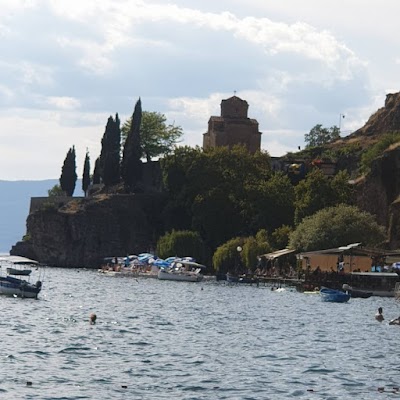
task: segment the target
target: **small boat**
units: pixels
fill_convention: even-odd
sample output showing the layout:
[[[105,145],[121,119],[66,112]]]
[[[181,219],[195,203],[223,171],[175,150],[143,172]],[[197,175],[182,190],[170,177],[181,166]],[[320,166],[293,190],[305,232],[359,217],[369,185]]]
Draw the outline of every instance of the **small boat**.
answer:
[[[226,275],[226,281],[229,283],[239,283],[239,277],[235,275],[230,274],[232,273],[227,272]]]
[[[171,266],[167,268],[161,268],[158,273],[158,279],[161,280],[185,281],[190,282],[199,282],[203,280],[203,274],[200,272],[207,267],[203,265],[195,262],[181,259],[177,261],[172,262]]]
[[[306,294],[320,294],[320,290],[319,287],[316,287],[312,290],[307,290],[302,293]]]
[[[252,285],[253,284],[258,284],[259,282],[258,278],[255,277],[251,275],[243,275],[239,277],[238,283],[248,284]]]
[[[350,294],[351,298],[368,298],[372,296],[373,294],[373,292],[372,291],[368,291],[355,289],[347,284],[343,284],[342,288],[346,293]]]
[[[0,258],[0,267],[6,266],[7,275],[0,275],[0,295],[30,298],[37,298],[42,288],[42,283],[39,279],[35,284],[29,282],[29,279],[32,269],[26,269],[27,266],[38,268],[38,262],[24,257],[14,256],[4,256]],[[19,275],[19,278],[15,277]]]
[[[320,294],[323,301],[328,302],[334,302],[343,303],[349,301],[350,297],[351,297],[350,294],[343,292],[343,291],[322,287],[320,290]]]

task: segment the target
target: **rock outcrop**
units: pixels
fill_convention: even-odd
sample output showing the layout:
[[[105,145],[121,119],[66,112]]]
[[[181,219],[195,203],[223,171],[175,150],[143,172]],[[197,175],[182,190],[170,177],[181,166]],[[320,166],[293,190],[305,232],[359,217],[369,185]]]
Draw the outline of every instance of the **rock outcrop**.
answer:
[[[383,152],[384,153],[373,162],[371,169],[367,176],[361,178],[357,183],[357,197],[356,202],[363,210],[367,211],[376,216],[378,223],[388,228],[388,247],[395,249],[399,248],[400,244],[400,205],[399,201],[400,191],[400,143],[395,143]],[[387,95],[384,107],[381,108],[372,115],[364,126],[345,139],[348,141],[356,140],[362,144],[364,148],[375,144],[384,133],[400,133],[400,93],[396,93]]]
[[[42,263],[62,267],[98,267],[104,258],[142,252],[152,246],[162,230],[163,223],[160,219],[165,202],[165,197],[159,193],[150,194],[124,195],[98,195],[91,198],[72,201],[59,209],[52,207],[45,207],[29,215],[27,221],[27,231],[30,238],[26,241],[18,243],[12,248],[11,253],[30,257],[38,260]]]
[[[384,226],[388,227],[391,219],[391,204],[396,201],[400,193],[400,144],[390,148],[380,157],[373,162],[371,170],[367,176],[363,177],[356,183],[357,193],[357,197],[356,202],[360,208],[376,216],[378,223]]]
[[[393,94],[388,94],[386,97],[385,106],[381,108],[376,111],[368,120],[366,124],[361,128],[356,131],[348,137],[363,136],[374,136],[379,135],[384,133],[395,132],[400,132],[400,93],[395,93]]]

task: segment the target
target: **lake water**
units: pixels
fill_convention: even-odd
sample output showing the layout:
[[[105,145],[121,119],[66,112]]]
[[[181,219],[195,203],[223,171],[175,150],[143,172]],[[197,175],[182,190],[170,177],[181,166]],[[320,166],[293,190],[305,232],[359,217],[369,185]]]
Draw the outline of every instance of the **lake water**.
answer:
[[[399,303],[392,298],[351,299],[348,304],[323,303],[318,295],[308,295],[289,290],[281,293],[272,292],[269,287],[240,285],[232,286],[215,282],[193,283],[110,277],[88,270],[47,268],[45,272],[43,288],[39,300],[0,297],[2,312],[0,323],[1,341],[0,399],[7,399],[319,399],[374,399],[400,396],[400,366],[397,350],[400,334],[400,326],[388,326],[388,320],[400,315]],[[374,314],[380,305],[387,319],[382,323],[375,321]],[[97,315],[97,325],[89,325],[89,316],[94,311]],[[384,393],[379,393],[378,388],[384,388]]]

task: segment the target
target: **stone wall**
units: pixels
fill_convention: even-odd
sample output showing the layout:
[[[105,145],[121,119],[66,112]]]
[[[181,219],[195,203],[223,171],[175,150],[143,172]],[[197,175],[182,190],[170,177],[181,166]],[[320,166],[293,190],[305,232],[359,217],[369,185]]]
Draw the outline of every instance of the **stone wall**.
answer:
[[[38,210],[44,206],[45,205],[53,205],[58,208],[62,207],[63,206],[73,200],[79,199],[83,199],[83,197],[60,196],[53,196],[49,197],[32,197],[30,201],[30,208],[29,212],[30,214]]]

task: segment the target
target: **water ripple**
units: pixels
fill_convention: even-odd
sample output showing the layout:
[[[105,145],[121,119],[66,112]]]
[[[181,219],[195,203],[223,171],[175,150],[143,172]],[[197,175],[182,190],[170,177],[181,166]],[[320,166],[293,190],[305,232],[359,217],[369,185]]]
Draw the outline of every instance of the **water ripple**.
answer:
[[[324,303],[316,296],[308,296],[291,291],[277,294],[262,286],[230,286],[207,281],[200,285],[180,282],[162,282],[152,279],[114,279],[89,270],[48,269],[43,291],[39,300],[1,298],[3,318],[0,327],[2,342],[0,353],[7,366],[0,371],[0,397],[28,399],[97,399],[101,398],[124,399],[128,398],[153,399],[290,399],[295,398],[328,400],[350,398],[375,399],[380,387],[386,393],[398,397],[400,381],[395,343],[399,328],[376,322],[373,317],[377,308],[381,305],[387,318],[398,315],[397,305],[393,299],[353,299],[345,305]],[[97,314],[97,325],[90,325],[88,318],[93,311]]]

